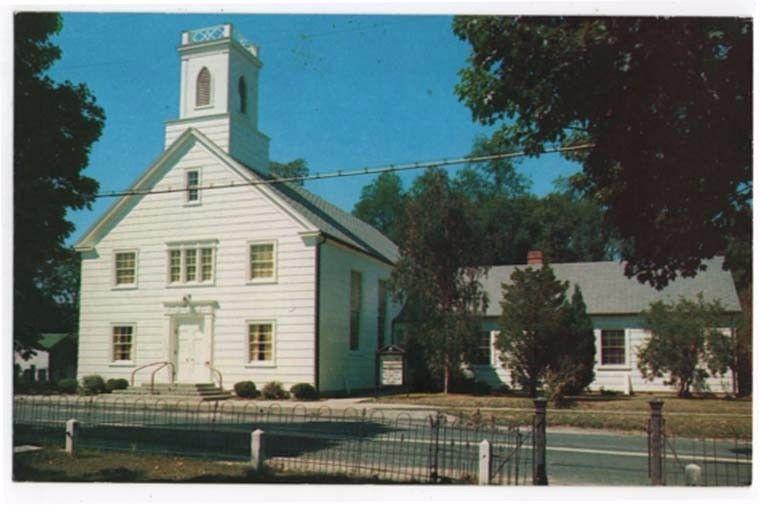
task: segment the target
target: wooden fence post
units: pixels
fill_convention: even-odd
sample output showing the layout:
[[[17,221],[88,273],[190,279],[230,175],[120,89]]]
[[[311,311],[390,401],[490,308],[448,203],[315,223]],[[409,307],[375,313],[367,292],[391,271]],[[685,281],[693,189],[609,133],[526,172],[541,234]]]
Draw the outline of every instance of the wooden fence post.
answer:
[[[535,412],[533,426],[533,485],[548,485],[547,471],[546,466],[546,410],[547,402],[546,398],[541,397],[534,399]]]
[[[69,455],[74,456],[76,453],[76,448],[78,440],[79,434],[79,422],[75,419],[71,419],[66,422],[65,446],[65,450]]]
[[[663,401],[659,399],[654,399],[649,401],[651,410],[650,417],[649,441],[650,453],[650,473],[652,485],[663,485],[663,438],[662,413]]]
[[[492,453],[489,441],[484,439],[479,445],[479,462],[478,485],[490,485]]]
[[[263,437],[264,433],[261,429],[257,429],[251,433],[251,464],[255,471],[260,471],[263,467],[265,457],[263,443]]]

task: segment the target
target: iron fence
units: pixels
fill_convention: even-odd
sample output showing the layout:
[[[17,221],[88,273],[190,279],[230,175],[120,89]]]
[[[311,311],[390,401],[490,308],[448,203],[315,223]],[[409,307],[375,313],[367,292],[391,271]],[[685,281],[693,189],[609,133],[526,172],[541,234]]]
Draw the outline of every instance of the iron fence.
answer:
[[[333,473],[368,476],[399,481],[434,482],[475,482],[478,475],[478,445],[484,439],[489,440],[492,450],[490,482],[496,484],[529,484],[531,446],[524,443],[529,435],[519,427],[485,422],[479,417],[450,417],[438,413],[422,417],[403,413],[390,416],[380,409],[331,409],[326,407],[298,405],[285,407],[277,404],[265,407],[229,402],[198,402],[133,399],[113,399],[106,396],[90,397],[60,397],[18,397],[14,399],[14,444],[64,445],[65,421],[74,418],[79,421],[79,446],[92,449],[172,454],[232,461],[248,461],[251,457],[251,432],[258,429],[262,430],[266,464],[270,468],[302,472]]]

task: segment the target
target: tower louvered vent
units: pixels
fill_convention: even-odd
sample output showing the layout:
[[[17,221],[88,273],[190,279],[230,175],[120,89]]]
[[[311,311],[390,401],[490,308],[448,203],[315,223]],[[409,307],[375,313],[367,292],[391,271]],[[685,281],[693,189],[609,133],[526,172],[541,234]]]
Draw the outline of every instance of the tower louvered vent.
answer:
[[[196,90],[196,106],[210,105],[210,96],[211,76],[209,70],[204,66],[198,74]]]

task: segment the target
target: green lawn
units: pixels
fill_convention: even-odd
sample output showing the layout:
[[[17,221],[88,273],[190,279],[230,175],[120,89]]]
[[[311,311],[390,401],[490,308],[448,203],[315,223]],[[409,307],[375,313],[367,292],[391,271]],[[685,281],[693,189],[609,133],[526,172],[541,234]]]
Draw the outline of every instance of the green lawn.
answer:
[[[292,483],[335,484],[367,484],[400,483],[365,477],[359,477],[340,474],[308,474],[268,471],[256,473],[245,463],[225,463],[185,457],[165,456],[141,453],[109,452],[86,450],[73,457],[56,448],[47,448],[38,451],[13,454],[13,477],[15,481],[52,482],[134,482],[138,483],[159,482],[195,483]]]
[[[549,426],[558,426],[644,432],[650,411],[649,400],[657,397],[665,401],[663,410],[667,429],[678,436],[689,437],[732,438],[751,439],[752,404],[751,399],[732,400],[720,398],[699,398],[683,399],[670,395],[639,394],[630,397],[591,394],[575,399],[569,407],[560,409],[548,408]],[[479,410],[482,417],[489,421],[493,417],[497,422],[528,424],[532,421],[533,401],[526,397],[511,395],[474,396],[461,394],[435,394],[413,393],[379,397],[372,402],[408,404],[436,407],[449,413],[471,415]]]

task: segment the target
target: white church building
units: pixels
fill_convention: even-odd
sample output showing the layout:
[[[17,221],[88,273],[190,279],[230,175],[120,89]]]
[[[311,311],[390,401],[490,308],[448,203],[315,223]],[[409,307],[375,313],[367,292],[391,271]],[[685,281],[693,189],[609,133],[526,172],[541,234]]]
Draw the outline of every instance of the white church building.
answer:
[[[385,286],[398,253],[395,245],[379,231],[295,184],[269,181],[269,138],[258,130],[258,82],[261,65],[257,47],[242,39],[230,23],[182,33],[179,55],[181,59],[179,118],[166,124],[165,151],[133,182],[129,193],[119,198],[83,235],[75,247],[82,254],[78,378],[95,373],[107,378],[128,378],[137,370],[136,383],[147,382],[153,370],[168,362],[174,364],[177,383],[218,383],[222,376],[226,389],[237,381],[251,380],[260,386],[269,381],[280,381],[287,387],[305,381],[324,393],[370,389],[376,386],[376,349],[390,342],[391,322],[399,310],[390,300]],[[155,380],[172,381],[171,367],[165,365]]]

